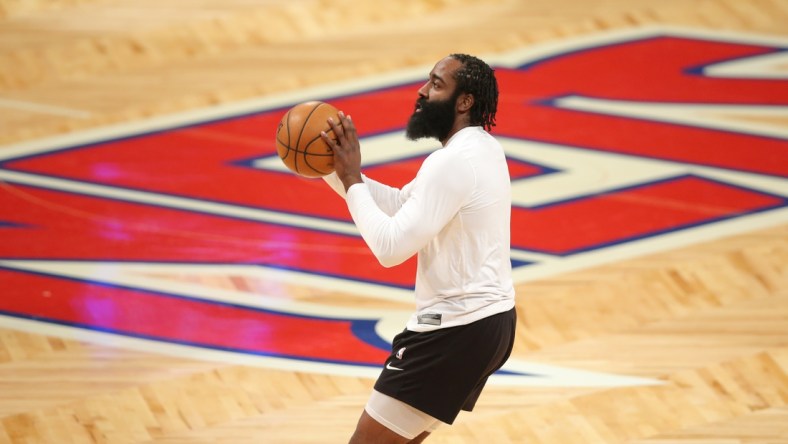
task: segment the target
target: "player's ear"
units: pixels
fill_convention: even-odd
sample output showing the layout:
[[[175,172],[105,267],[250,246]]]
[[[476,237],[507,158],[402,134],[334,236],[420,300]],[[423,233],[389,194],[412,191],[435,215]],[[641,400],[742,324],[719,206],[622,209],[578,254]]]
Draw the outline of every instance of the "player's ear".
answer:
[[[472,107],[474,103],[474,98],[472,94],[468,93],[463,93],[458,97],[457,104],[457,111],[464,113],[469,111]]]

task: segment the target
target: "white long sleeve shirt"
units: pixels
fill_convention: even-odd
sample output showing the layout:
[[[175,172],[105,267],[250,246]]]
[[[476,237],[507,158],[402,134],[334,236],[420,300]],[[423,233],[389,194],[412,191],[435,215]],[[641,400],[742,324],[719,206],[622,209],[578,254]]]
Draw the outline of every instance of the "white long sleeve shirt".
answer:
[[[407,324],[407,330],[424,331],[466,324],[511,309],[514,305],[514,290],[511,276],[510,241],[511,189],[507,165],[502,147],[494,138],[480,127],[467,127],[456,133],[443,148],[435,151],[427,157],[413,180],[401,189],[390,187],[363,176],[364,183],[355,184],[345,193],[342,183],[335,174],[324,177],[326,182],[345,199],[353,219],[362,237],[383,266],[390,267],[401,263],[418,253],[415,290],[416,310]]]

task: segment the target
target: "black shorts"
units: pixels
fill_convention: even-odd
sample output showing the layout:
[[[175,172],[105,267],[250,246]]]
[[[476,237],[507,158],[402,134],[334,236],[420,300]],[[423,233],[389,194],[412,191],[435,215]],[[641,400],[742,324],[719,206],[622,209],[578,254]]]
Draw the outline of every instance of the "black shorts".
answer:
[[[399,400],[450,425],[462,409],[471,412],[489,376],[501,367],[510,356],[514,342],[516,319],[515,308],[509,311],[487,317],[470,324],[425,332],[416,332],[405,330],[395,337],[392,344],[392,354],[386,359],[386,364],[375,385],[375,390]]]

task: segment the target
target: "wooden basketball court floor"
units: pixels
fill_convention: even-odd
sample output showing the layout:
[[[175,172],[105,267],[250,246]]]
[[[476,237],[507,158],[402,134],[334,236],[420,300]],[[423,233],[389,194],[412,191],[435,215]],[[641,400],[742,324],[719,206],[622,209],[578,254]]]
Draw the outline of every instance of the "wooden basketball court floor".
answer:
[[[784,0],[451,0],[355,1],[194,0],[0,0],[0,155],[37,152],[50,145],[64,146],[97,137],[111,140],[140,125],[144,133],[165,120],[174,127],[185,118],[250,103],[289,104],[336,85],[355,87],[375,78],[371,89],[402,83],[399,72],[426,74],[433,63],[451,52],[466,52],[501,61],[513,54],[548,54],[556,47],[649,29],[668,29],[731,40],[788,49],[788,1]],[[779,203],[756,215],[653,239],[633,248],[608,249],[545,272],[517,273],[519,328],[513,359],[524,374],[499,378],[484,392],[476,411],[433,433],[430,443],[510,443],[767,444],[788,443],[788,220],[785,211],[788,117],[785,100],[781,105],[733,112],[728,133],[754,121],[782,151],[768,159],[777,172],[760,176]],[[85,271],[79,239],[62,242],[75,253],[73,263],[60,253],[58,232],[42,241],[34,231],[9,235],[9,230],[30,227],[16,219],[28,211],[10,203],[16,195],[48,207],[43,224],[88,212],[66,188],[57,199],[25,190],[26,182],[3,162],[0,219],[0,301],[0,443],[330,443],[347,441],[373,384],[375,368],[310,359],[273,359],[120,334],[109,329],[57,322],[40,313],[10,309],[38,300],[42,311],[84,273],[145,275],[145,283],[176,282],[181,290],[199,295],[216,291],[273,297],[281,303],[325,308],[326,313],[357,310],[401,313],[411,306],[405,290],[392,291],[404,299],[381,298],[362,283],[338,280],[324,287],[307,272],[255,274],[242,267],[212,266],[210,258],[199,271],[153,260],[139,270],[114,269],[112,263]],[[776,58],[764,78],[783,82],[773,95],[785,98],[788,57]],[[63,287],[48,287],[29,277],[58,278]],[[127,281],[116,280],[96,287],[128,290]],[[306,262],[320,249],[291,252]],[[21,266],[56,267],[24,274]],[[173,321],[164,310],[158,318],[163,326]],[[106,306],[98,315],[115,316]],[[642,62],[660,67],[660,59]]]

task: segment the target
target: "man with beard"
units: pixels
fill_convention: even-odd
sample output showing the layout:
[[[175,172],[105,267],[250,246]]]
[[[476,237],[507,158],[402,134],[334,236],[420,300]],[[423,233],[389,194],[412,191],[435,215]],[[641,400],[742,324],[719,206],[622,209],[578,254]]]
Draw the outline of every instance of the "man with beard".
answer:
[[[452,424],[459,412],[473,408],[489,376],[503,365],[512,351],[516,317],[510,258],[510,228],[511,194],[507,164],[502,147],[488,132],[494,124],[499,92],[493,70],[479,58],[455,53],[437,62],[418,94],[415,110],[408,123],[406,133],[409,139],[436,138],[443,146],[426,157],[415,178],[401,189],[392,188],[362,175],[360,147],[352,117],[340,112],[338,122],[328,119],[336,139],[321,135],[333,150],[335,171],[324,180],[345,199],[354,221],[367,245],[383,266],[392,267],[418,253],[415,293],[416,309],[403,331],[393,339],[392,349],[352,437],[350,443],[390,443],[421,442],[441,423]]]

